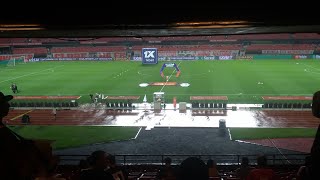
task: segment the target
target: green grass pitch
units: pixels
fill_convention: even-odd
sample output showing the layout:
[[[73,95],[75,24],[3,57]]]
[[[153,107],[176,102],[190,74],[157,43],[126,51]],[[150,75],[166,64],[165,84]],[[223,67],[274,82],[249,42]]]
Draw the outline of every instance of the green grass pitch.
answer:
[[[115,127],[93,126],[12,126],[11,129],[24,137],[34,139],[54,140],[53,145],[53,149],[59,149],[75,147],[83,146],[96,143],[104,143],[112,141],[127,140],[135,137],[139,129],[140,128],[134,127]]]
[[[230,128],[230,133],[233,140],[252,139],[258,139],[279,138],[299,138],[303,137],[303,138],[307,137],[311,138],[315,137],[317,130],[316,128]]]
[[[139,87],[139,83],[160,82],[164,81],[160,75],[160,68],[164,62],[160,62],[156,65],[143,65],[139,62],[38,62],[19,65],[15,67],[0,67],[0,90],[7,94],[11,94],[10,85],[12,82],[16,83],[21,91],[20,95],[82,95],[81,102],[89,102],[89,93],[103,93],[106,95],[137,95],[144,96],[145,93],[150,101],[153,93],[161,90],[165,92],[167,101],[171,102],[173,97],[177,97],[177,101],[189,101],[189,96],[196,95],[226,95],[229,99],[229,103],[254,103],[261,102],[261,96],[266,95],[312,95],[315,91],[319,90],[320,84],[320,63],[315,60],[263,60],[241,61],[232,60],[234,61],[175,61],[181,70],[181,75],[177,78],[173,72],[174,68],[166,68],[163,73],[169,76],[173,74],[169,80],[180,83],[184,82],[192,84],[188,87],[172,86],[151,86],[144,88]]]
[[[172,102],[172,97],[177,97],[177,101],[189,101],[189,96],[196,95],[224,95],[229,97],[228,103],[262,103],[261,96],[273,96],[280,95],[284,96],[305,95],[310,96],[320,88],[320,63],[316,60],[265,60],[237,61],[173,61],[178,64],[181,71],[180,77],[176,78],[172,68],[166,68],[164,72],[165,76],[171,76],[170,81],[181,83],[190,83],[190,87],[170,86],[151,86],[144,88],[139,87],[139,83],[161,82],[165,81],[160,75],[160,69],[163,63],[170,62],[160,62],[156,65],[143,65],[139,62],[90,62],[86,61],[72,62],[38,62],[23,64],[12,67],[0,66],[0,90],[6,94],[12,94],[10,88],[11,83],[16,83],[21,91],[20,95],[82,95],[80,102],[89,102],[89,93],[103,93],[107,95],[138,95],[142,98],[146,93],[150,103],[153,93],[161,90],[165,92],[167,102]],[[123,140],[132,138],[137,132],[137,128],[112,127],[48,126],[18,126],[11,129],[28,138],[39,138],[55,140],[54,147],[56,149],[75,147],[100,142],[106,142],[114,140]],[[230,130],[234,139],[253,138],[278,137],[313,137],[316,129],[263,129],[255,128],[249,129],[240,128]]]

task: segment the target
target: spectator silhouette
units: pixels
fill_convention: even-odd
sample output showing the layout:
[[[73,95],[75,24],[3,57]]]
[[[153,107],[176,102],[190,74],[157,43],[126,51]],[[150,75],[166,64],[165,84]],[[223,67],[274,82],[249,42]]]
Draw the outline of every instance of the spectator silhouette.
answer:
[[[210,159],[207,161],[208,173],[209,177],[215,177],[219,176],[219,172],[218,172],[216,164],[214,160]]]
[[[114,180],[113,176],[109,173],[104,170],[107,168],[107,157],[105,152],[103,151],[96,151],[92,153],[89,159],[89,163],[91,166],[91,168],[87,169],[82,171],[80,175],[80,180]]]
[[[59,158],[58,156],[54,156],[52,159],[46,172],[44,172],[38,176],[38,177],[34,179],[37,180],[65,180],[65,178],[62,178],[61,175],[56,173],[57,165],[58,167]]]
[[[311,156],[306,156],[305,161],[305,165],[300,167],[297,173],[297,180],[306,180],[311,179],[311,163],[312,161]]]
[[[182,162],[180,166],[180,170],[178,179],[181,180],[208,180],[208,169],[206,165],[203,161],[198,158],[194,157],[189,157]]]
[[[271,169],[267,167],[267,160],[266,156],[258,156],[257,161],[257,165],[256,169],[251,170],[248,176],[247,175],[247,180],[262,180],[260,179],[267,180],[275,180],[277,179],[274,171]]]
[[[113,178],[116,180],[128,180],[128,175],[127,171],[123,168],[116,165],[116,163],[115,156],[111,155],[110,154],[107,158],[107,160],[109,168],[107,171],[108,173],[112,174]]]
[[[175,180],[176,178],[176,174],[175,170],[171,165],[172,161],[171,158],[168,157],[164,159],[165,166],[160,169],[159,175],[159,179],[164,180]]]
[[[311,166],[310,164],[311,175],[310,179],[313,180],[313,179],[316,180],[320,179],[320,138],[320,126],[319,124],[311,150]],[[314,117],[320,118],[320,91],[318,91],[313,95],[312,108],[312,113]]]
[[[22,179],[25,180],[32,179],[37,176],[40,172],[47,172],[49,168],[50,163],[52,160],[52,147],[48,144],[42,144],[47,146],[40,147],[35,141],[26,139],[22,137],[5,126],[2,122],[3,118],[8,115],[10,106],[8,102],[14,98],[10,95],[6,96],[1,92],[0,93],[0,151],[0,179],[13,179],[18,180]]]
[[[79,165],[79,169],[82,170],[88,169],[90,167],[88,161],[86,159],[82,159],[81,161],[80,159]]]
[[[235,170],[236,176],[242,180],[245,180],[250,172],[250,171],[254,168],[250,167],[249,163],[249,159],[247,157],[243,157],[242,159],[241,166],[237,169]]]

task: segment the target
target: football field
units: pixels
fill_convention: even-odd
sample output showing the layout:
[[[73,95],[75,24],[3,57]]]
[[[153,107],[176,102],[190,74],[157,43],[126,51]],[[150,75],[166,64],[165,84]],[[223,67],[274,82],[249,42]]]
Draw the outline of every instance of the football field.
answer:
[[[190,96],[228,96],[230,103],[253,103],[262,102],[261,96],[310,96],[320,88],[320,62],[313,60],[262,60],[240,61],[232,60],[234,61],[174,61],[180,69],[181,73],[179,77],[174,76],[176,73],[174,68],[165,68],[164,75],[169,77],[169,82],[178,82],[177,86],[162,85],[156,86],[140,87],[139,84],[144,83],[165,82],[166,80],[160,76],[160,70],[163,63],[172,63],[170,62],[160,62],[156,65],[142,65],[141,62],[116,61],[108,62],[68,61],[52,62],[37,62],[21,64],[14,67],[0,66],[0,90],[6,94],[12,94],[10,88],[11,83],[16,83],[21,91],[18,95],[41,95],[46,96],[55,95],[78,95],[82,96],[80,102],[89,102],[89,94],[100,93],[107,95],[134,95],[143,96],[147,94],[148,100],[151,100],[153,92],[163,91],[166,95],[166,99],[169,103],[173,97],[177,97],[177,101],[188,101]],[[189,83],[190,87],[182,87],[178,85],[181,83]]]

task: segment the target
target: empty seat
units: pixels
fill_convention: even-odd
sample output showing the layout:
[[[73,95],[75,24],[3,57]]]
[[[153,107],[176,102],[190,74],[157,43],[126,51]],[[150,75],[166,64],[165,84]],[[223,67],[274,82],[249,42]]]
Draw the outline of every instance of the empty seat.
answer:
[[[269,108],[273,108],[273,103],[269,103],[269,107],[268,105]]]
[[[300,103],[298,103],[297,106],[297,108],[302,108],[302,104]]]
[[[222,106],[223,108],[227,108],[227,104],[225,103],[223,103]]]
[[[204,103],[200,103],[200,108],[204,108]]]
[[[292,108],[297,108],[297,103],[293,103]]]
[[[278,103],[274,103],[273,106],[273,108],[278,108]]]

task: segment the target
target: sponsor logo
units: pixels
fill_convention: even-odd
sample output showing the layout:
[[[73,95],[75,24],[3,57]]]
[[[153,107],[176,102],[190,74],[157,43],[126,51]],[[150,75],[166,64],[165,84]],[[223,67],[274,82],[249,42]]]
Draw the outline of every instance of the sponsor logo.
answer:
[[[231,60],[232,58],[232,56],[219,56],[219,60]]]
[[[237,56],[237,59],[245,59],[249,60],[253,59],[253,56],[248,55],[246,56]]]
[[[183,87],[189,87],[191,85],[188,83],[181,83],[180,86]]]
[[[30,62],[43,61],[49,61],[53,60],[60,61],[77,60],[94,60],[99,61],[99,60],[103,61],[106,60],[108,61],[113,59],[111,58],[33,58],[29,60]]]
[[[142,83],[138,85],[141,87],[146,87],[150,84],[146,83]]]
[[[195,60],[195,57],[190,57],[183,56],[179,57],[169,57],[170,60]]]
[[[175,82],[155,82],[148,84],[151,86],[165,86],[163,85],[170,86],[175,86],[178,84]]]
[[[215,57],[213,56],[204,56],[204,60],[215,60]]]
[[[142,58],[143,64],[157,64],[158,62],[158,53],[156,48],[143,48],[142,51]]]
[[[309,58],[305,55],[296,55],[295,54],[294,59],[306,59]]]
[[[155,58],[155,54],[154,56],[155,52],[156,51],[145,51],[144,53],[144,57],[147,58]]]
[[[174,67],[174,63],[169,63],[165,65],[167,66],[165,67]]]
[[[141,61],[143,59],[140,57],[133,57],[133,60],[137,61]]]
[[[262,50],[262,54],[313,54],[314,50]]]

